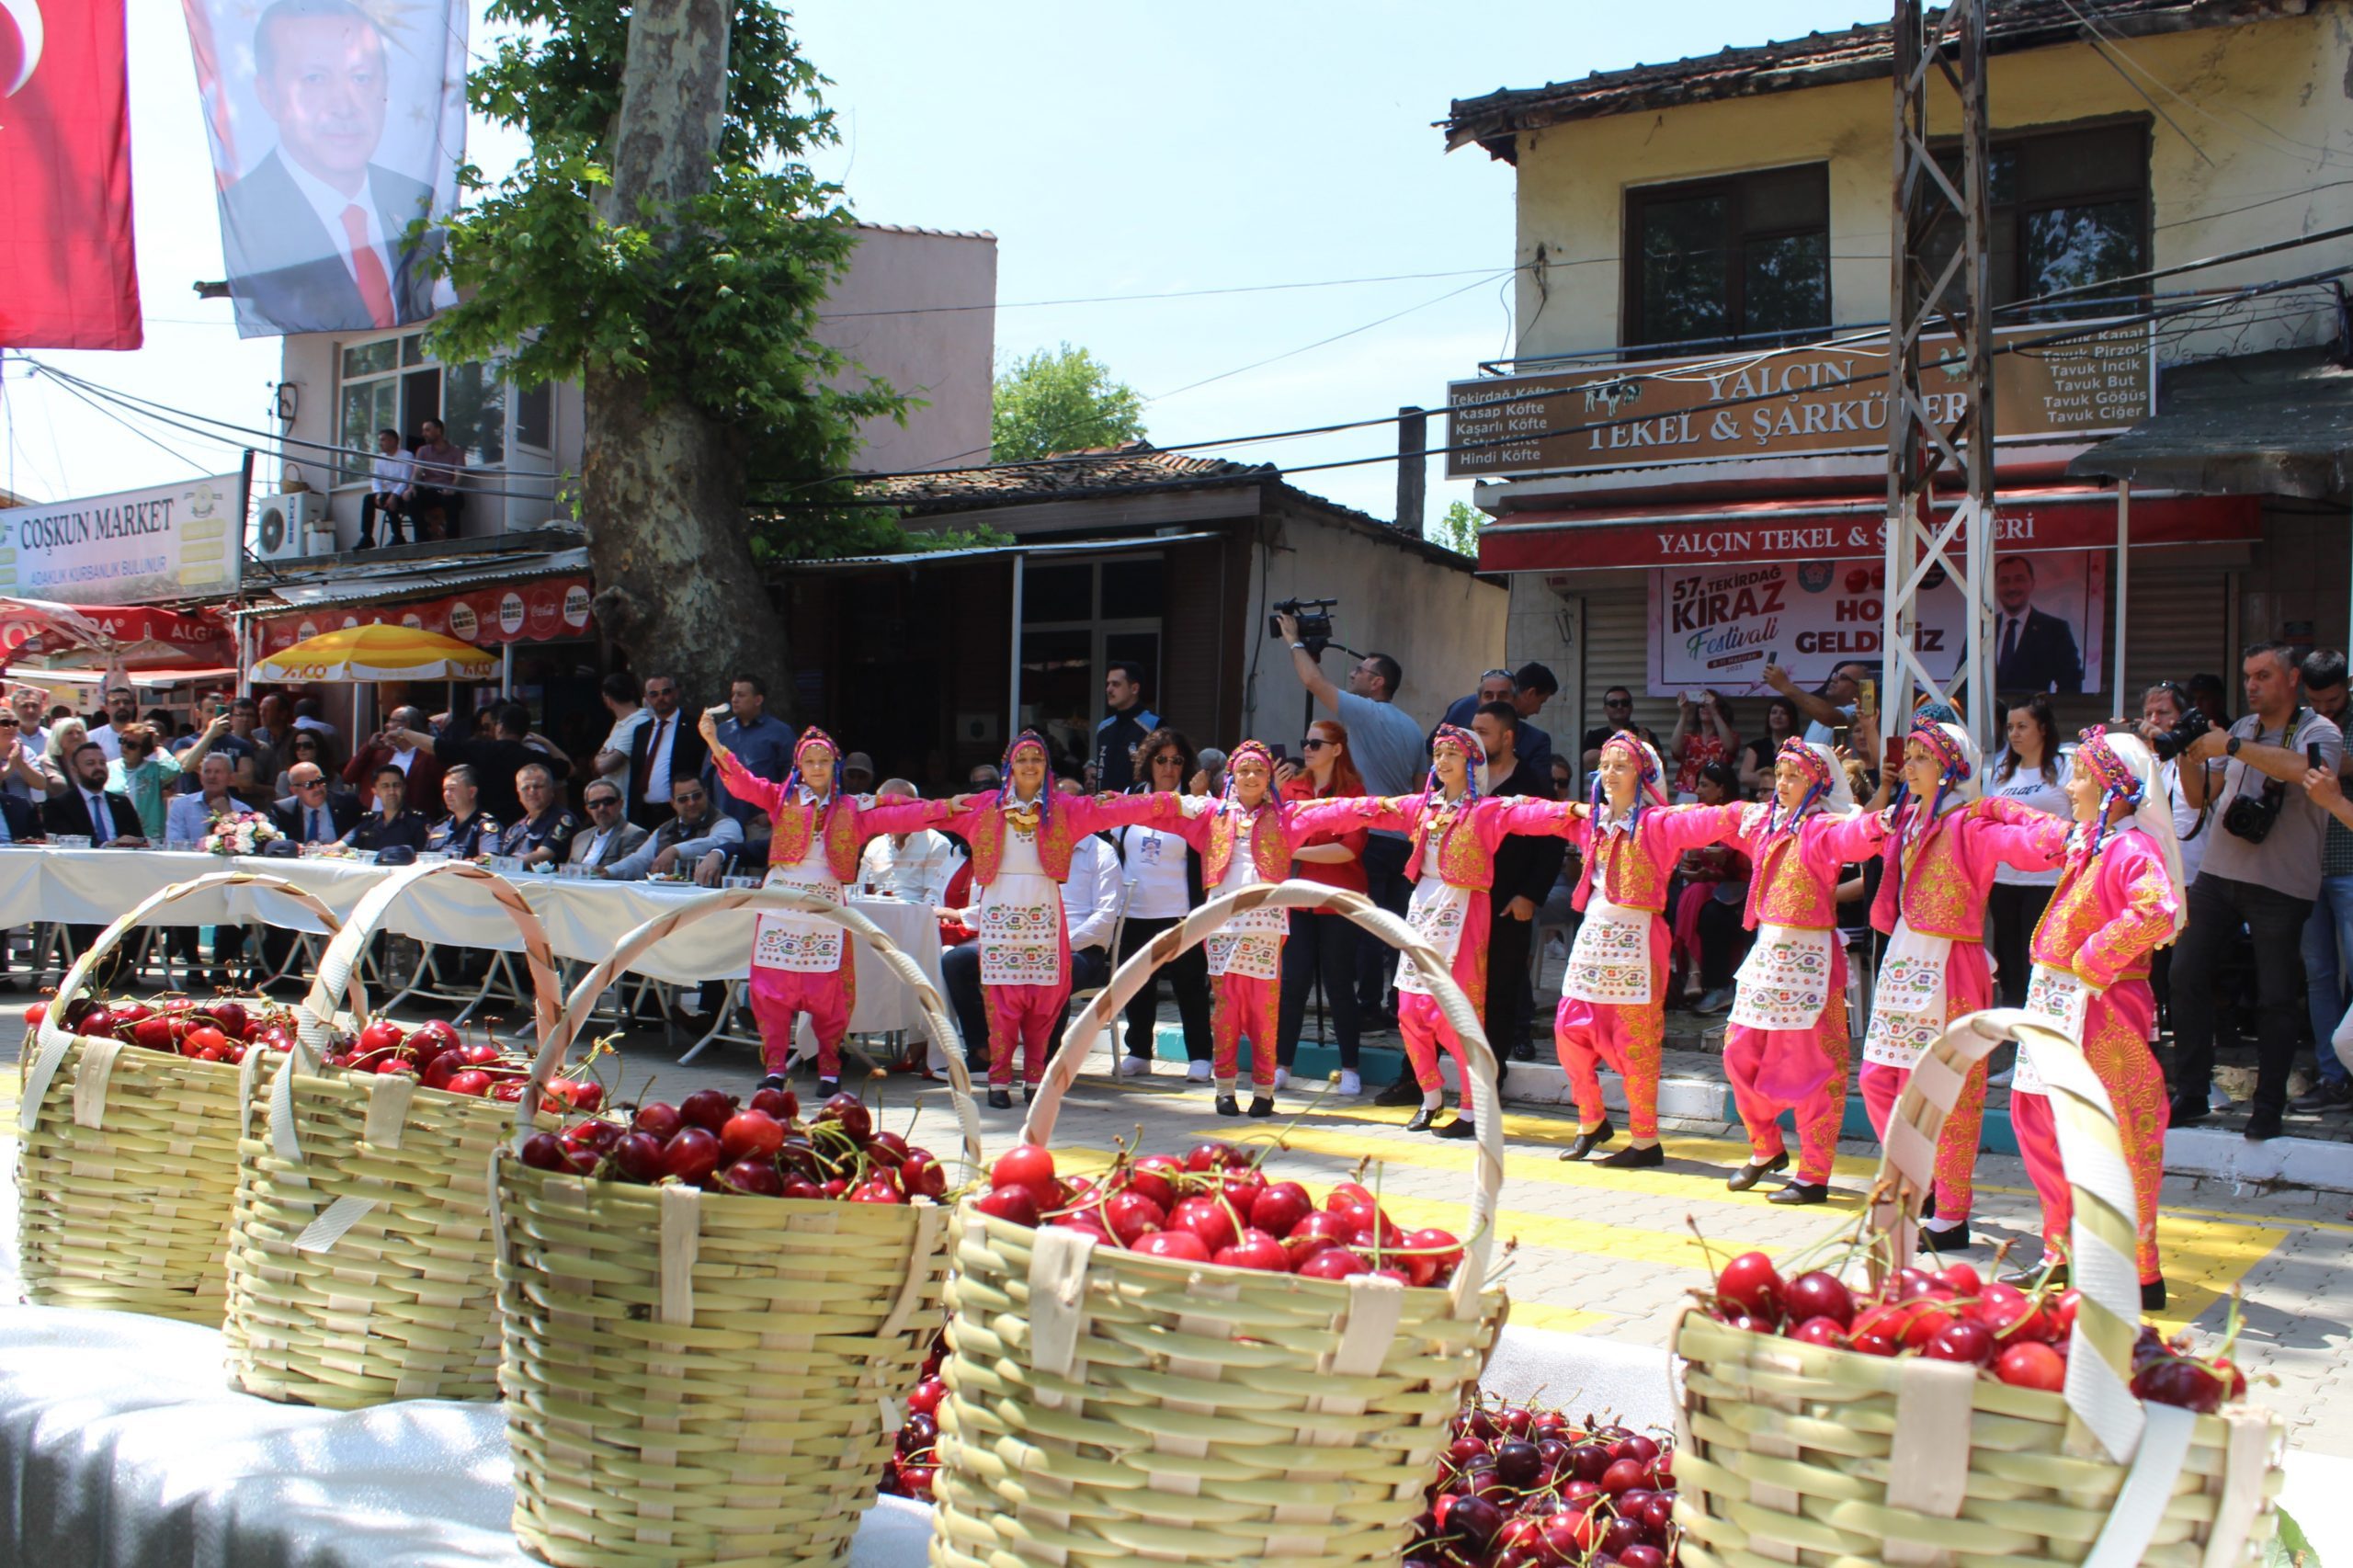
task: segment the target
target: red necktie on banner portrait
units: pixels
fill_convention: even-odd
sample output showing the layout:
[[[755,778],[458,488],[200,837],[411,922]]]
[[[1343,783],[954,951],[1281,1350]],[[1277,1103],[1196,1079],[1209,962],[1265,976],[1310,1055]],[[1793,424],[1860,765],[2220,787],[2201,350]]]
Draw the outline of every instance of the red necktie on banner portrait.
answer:
[[[0,345],[20,347],[136,349],[143,342],[132,234],[124,0],[0,0]]]

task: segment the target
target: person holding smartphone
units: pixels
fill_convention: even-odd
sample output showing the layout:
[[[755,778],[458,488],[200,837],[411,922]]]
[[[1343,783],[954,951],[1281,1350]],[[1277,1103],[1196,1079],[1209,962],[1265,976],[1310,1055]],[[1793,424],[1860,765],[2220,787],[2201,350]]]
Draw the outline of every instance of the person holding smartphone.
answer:
[[[1728,702],[1713,690],[1686,691],[1680,695],[1677,722],[1667,748],[1677,767],[1673,787],[1677,799],[1688,801],[1695,795],[1700,773],[1711,765],[1725,762],[1739,753],[1740,745]]]

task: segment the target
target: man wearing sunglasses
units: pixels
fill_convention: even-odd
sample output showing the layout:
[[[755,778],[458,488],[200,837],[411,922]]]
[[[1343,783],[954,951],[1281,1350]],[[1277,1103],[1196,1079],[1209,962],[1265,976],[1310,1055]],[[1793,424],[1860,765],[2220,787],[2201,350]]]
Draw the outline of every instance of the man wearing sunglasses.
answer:
[[[358,823],[361,811],[355,795],[331,790],[325,774],[315,762],[304,761],[290,768],[289,780],[292,794],[275,802],[268,812],[280,832],[297,844],[325,844],[340,842]]]
[[[0,710],[0,798],[13,799],[35,809],[49,797],[50,778],[39,764],[46,744],[47,732],[36,722],[28,734],[18,710]]]
[[[1584,767],[1589,770],[1598,766],[1601,749],[1611,735],[1620,733],[1631,733],[1658,750],[1659,744],[1654,733],[1633,721],[1633,695],[1627,687],[1614,687],[1605,692],[1603,699],[1605,723],[1588,729],[1584,735],[1582,744]]]
[[[638,849],[648,835],[646,829],[626,820],[624,793],[610,777],[597,778],[587,786],[583,798],[590,823],[571,838],[569,863],[587,869],[592,873],[602,870]]]

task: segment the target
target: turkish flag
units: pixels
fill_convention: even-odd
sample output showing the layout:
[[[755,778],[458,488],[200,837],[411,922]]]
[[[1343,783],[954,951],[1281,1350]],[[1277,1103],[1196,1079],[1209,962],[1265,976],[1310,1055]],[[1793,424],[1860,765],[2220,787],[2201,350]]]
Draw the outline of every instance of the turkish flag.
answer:
[[[136,349],[143,342],[132,236],[124,0],[0,0],[0,345],[23,347]]]

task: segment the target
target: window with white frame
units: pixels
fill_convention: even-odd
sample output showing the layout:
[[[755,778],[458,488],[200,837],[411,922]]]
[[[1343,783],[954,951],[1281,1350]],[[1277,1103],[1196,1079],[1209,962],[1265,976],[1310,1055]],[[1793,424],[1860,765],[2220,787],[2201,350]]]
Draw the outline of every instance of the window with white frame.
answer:
[[[339,355],[336,442],[349,452],[373,451],[379,430],[397,430],[404,448],[414,449],[422,440],[422,425],[430,419],[442,422],[447,438],[464,450],[469,469],[500,469],[514,447],[546,451],[551,439],[551,401],[548,385],[522,392],[506,384],[496,363],[468,362],[445,365],[430,358],[423,347],[423,333],[413,332],[344,343]],[[368,460],[350,456],[341,460],[336,485],[355,488],[369,482]]]

